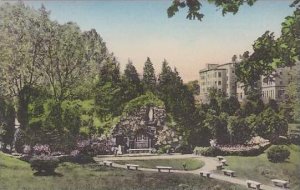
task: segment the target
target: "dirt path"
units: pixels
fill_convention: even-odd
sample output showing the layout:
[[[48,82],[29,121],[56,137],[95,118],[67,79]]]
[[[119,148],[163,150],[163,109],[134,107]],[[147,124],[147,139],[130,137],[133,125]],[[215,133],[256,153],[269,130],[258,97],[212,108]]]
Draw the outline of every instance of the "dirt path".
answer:
[[[237,177],[230,177],[215,173],[216,167],[219,163],[216,157],[208,157],[198,156],[191,154],[182,155],[180,154],[176,154],[174,155],[150,155],[152,156],[147,155],[135,156],[137,155],[131,156],[116,156],[118,157],[110,156],[99,156],[94,158],[96,162],[101,162],[105,160],[113,161],[118,160],[140,160],[161,159],[170,159],[191,158],[195,158],[200,160],[204,162],[205,164],[202,168],[195,170],[190,171],[178,170],[172,170],[173,173],[182,173],[199,175],[200,171],[209,171],[213,174],[211,174],[211,178],[224,181],[231,183],[240,185],[245,186],[247,186],[246,181]],[[280,188],[263,184],[261,188],[261,189],[268,190],[280,190]],[[143,171],[152,172],[157,172],[157,169],[143,168],[139,168],[139,170]],[[116,164],[118,163],[113,163],[113,167],[122,168],[127,169],[126,165]]]

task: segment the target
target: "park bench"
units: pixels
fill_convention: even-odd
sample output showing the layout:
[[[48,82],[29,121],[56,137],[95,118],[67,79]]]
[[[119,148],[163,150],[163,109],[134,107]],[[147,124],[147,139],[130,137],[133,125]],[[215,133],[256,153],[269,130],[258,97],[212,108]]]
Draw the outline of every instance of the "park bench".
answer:
[[[224,157],[222,156],[217,156],[218,160],[220,161],[224,159]]]
[[[103,165],[105,166],[109,166],[112,167],[112,162],[110,161],[103,161]]]
[[[129,170],[131,168],[136,168],[134,169],[138,170],[139,165],[130,164],[126,164],[127,169]]]
[[[224,169],[226,170],[222,170],[224,174],[225,175],[229,175],[230,177],[234,177],[234,175],[235,171]]]
[[[160,172],[163,170],[168,170],[169,174],[172,169],[172,167],[164,166],[157,166],[155,167],[159,170],[157,171]]]
[[[216,166],[217,171],[218,170],[222,170],[223,168],[223,166],[224,165],[220,164]]]
[[[220,161],[224,167],[225,166],[228,164],[226,164],[226,160],[224,159]]]
[[[206,171],[200,171],[200,176],[210,178],[211,173]]]
[[[258,182],[250,180],[246,180],[246,181],[248,188],[252,188],[252,186],[253,184],[255,188],[259,190],[262,184]]]
[[[146,149],[130,149],[129,148],[128,153],[132,154],[130,153],[151,153],[152,149],[150,148],[151,149],[148,148]]]
[[[289,182],[284,180],[274,179],[271,180],[275,186],[280,186],[286,188],[287,188]]]

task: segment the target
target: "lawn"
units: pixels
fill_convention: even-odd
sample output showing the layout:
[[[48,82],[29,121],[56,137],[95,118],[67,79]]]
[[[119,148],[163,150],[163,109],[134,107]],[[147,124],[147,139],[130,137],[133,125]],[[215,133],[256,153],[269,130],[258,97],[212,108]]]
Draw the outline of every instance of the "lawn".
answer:
[[[291,152],[290,159],[289,159],[283,163],[273,163],[268,161],[266,153],[260,155],[255,157],[250,157],[228,156],[224,157],[227,161],[228,165],[226,168],[236,171],[236,175],[241,178],[257,180],[258,181],[267,184],[271,184],[271,179],[275,178],[279,179],[290,180],[291,189],[300,189],[300,146],[294,145],[288,145]]]
[[[140,160],[120,161],[113,161],[116,163],[124,165],[127,164],[136,164],[144,168],[156,168],[156,166],[169,166],[177,170],[181,170],[185,169],[183,167],[184,162],[186,165],[186,170],[195,170],[200,168],[204,166],[204,162],[198,159],[188,158],[190,159],[154,159],[144,160]]]
[[[130,171],[122,169],[112,168],[105,167],[93,164],[85,165],[81,165],[69,163],[60,164],[60,167],[56,170],[57,174],[56,176],[35,176],[31,170],[29,164],[14,158],[5,155],[0,152],[0,189],[3,190],[78,190],[125,190],[133,189],[148,190],[158,190],[162,189],[171,190],[180,189],[179,184],[185,184],[189,185],[190,189],[210,189],[243,190],[247,188],[211,179],[200,178],[199,176],[190,174],[161,173],[155,172]]]

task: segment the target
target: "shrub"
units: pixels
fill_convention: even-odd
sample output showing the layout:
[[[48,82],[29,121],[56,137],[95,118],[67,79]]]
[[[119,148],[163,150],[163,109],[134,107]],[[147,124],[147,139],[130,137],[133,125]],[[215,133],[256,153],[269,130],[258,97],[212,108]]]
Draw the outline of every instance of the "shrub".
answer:
[[[167,145],[160,147],[158,151],[158,153],[162,154],[165,153],[170,153],[171,145]]]
[[[194,152],[194,154],[198,155],[207,156],[215,156],[222,155],[223,153],[221,149],[217,147],[195,147]]]
[[[58,166],[59,162],[59,159],[52,156],[43,155],[41,156],[34,156],[34,157],[30,159],[31,168],[39,173],[41,173],[42,172],[51,174],[55,172],[55,170]]]
[[[282,162],[289,158],[290,155],[290,151],[284,146],[274,146],[272,147],[268,150],[267,155],[268,159],[272,162]]]
[[[33,147],[33,151],[34,155],[44,155],[42,154],[46,155],[49,155],[51,151],[50,152],[50,148],[49,145],[42,145],[38,144]]]
[[[192,149],[188,144],[182,143],[184,144],[181,144],[175,148],[175,152],[183,154],[188,154],[192,153]]]

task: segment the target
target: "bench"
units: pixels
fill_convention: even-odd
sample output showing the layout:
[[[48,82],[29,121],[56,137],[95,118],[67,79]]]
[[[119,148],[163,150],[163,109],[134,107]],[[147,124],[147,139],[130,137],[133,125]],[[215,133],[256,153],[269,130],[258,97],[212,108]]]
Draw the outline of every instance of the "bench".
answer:
[[[172,167],[164,166],[157,166],[155,167],[159,170],[157,171],[160,172],[163,170],[168,170],[169,174],[172,169]]]
[[[224,159],[224,157],[222,156],[217,156],[218,160],[220,161]]]
[[[261,183],[254,181],[250,180],[246,180],[246,181],[248,188],[252,188],[252,183],[255,187],[255,188],[259,190],[261,185],[263,185]]]
[[[108,166],[112,167],[112,162],[110,161],[103,161],[104,166]]]
[[[217,171],[218,170],[222,170],[223,168],[223,166],[224,165],[220,164],[216,166]]]
[[[284,180],[274,179],[271,180],[275,186],[280,186],[286,188],[287,188],[289,182]]]
[[[235,171],[229,170],[222,170],[224,174],[225,175],[229,175],[230,177],[234,177],[234,175]]]
[[[131,168],[136,168],[134,169],[138,170],[139,165],[130,164],[126,164],[127,169],[129,170]]]
[[[200,176],[210,178],[211,173],[206,171],[200,171]]]
[[[130,149],[129,148],[128,153],[151,153],[152,151],[151,147],[149,150],[149,148],[147,149]]]
[[[225,166],[228,164],[226,164],[226,160],[224,159],[220,161],[224,167]]]

